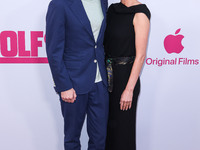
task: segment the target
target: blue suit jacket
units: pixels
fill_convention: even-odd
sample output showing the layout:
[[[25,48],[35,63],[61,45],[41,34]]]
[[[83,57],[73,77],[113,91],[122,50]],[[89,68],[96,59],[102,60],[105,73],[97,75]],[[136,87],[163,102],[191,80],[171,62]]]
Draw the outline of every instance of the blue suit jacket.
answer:
[[[74,88],[76,93],[80,94],[87,93],[90,89],[92,85],[95,81],[97,64],[95,62],[97,59],[99,66],[100,71],[102,78],[103,82],[107,87],[107,78],[104,59],[104,52],[103,41],[106,22],[107,0],[101,0],[102,9],[104,17],[98,38],[97,42],[95,42],[90,23],[83,6],[81,0],[52,0],[49,5],[47,14],[46,19],[46,45],[47,55],[52,74],[55,84],[55,89],[57,93]]]

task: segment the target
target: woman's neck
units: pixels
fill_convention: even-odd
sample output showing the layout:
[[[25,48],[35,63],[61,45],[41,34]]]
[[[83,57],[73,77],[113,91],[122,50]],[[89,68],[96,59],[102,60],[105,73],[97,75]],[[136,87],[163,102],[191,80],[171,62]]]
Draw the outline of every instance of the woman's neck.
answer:
[[[135,5],[142,4],[136,0],[121,0],[121,4],[122,3],[128,7]]]

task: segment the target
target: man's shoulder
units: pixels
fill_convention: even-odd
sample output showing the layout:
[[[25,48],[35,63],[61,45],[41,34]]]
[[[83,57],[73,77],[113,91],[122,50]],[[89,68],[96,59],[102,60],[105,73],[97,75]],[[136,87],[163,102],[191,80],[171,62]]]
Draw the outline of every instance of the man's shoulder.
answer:
[[[50,4],[55,6],[56,7],[62,7],[66,5],[67,5],[68,1],[71,1],[69,0],[51,0]]]

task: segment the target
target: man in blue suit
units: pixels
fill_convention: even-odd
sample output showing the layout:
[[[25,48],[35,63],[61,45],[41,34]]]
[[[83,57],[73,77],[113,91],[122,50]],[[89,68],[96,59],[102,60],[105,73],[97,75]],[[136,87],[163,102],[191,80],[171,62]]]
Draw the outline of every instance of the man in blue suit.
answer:
[[[104,59],[104,52],[103,41],[106,24],[106,20],[107,0],[52,0],[49,5],[49,6],[46,18],[46,47],[48,59],[55,85],[55,90],[60,96],[62,114],[64,118],[64,131],[65,137],[64,142],[65,150],[80,150],[80,137],[81,131],[86,114],[87,116],[87,130],[89,138],[88,146],[88,150],[104,150],[105,144],[107,124],[108,114],[108,103],[107,78]]]

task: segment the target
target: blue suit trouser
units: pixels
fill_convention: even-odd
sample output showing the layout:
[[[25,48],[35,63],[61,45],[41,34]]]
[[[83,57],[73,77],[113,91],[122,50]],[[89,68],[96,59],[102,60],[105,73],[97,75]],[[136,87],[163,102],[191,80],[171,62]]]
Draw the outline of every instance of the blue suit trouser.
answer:
[[[84,94],[78,94],[77,97],[76,101],[72,104],[71,103],[67,103],[61,100],[61,104],[62,114],[64,118],[64,133],[65,135],[64,140],[64,144],[65,150],[81,150],[80,139],[81,132],[86,115],[87,115],[87,131],[89,138],[88,146],[88,150],[104,150],[105,148],[106,134],[107,130],[107,126],[109,103],[109,98],[107,89],[103,82],[97,82],[99,83],[94,83],[91,89],[88,93]]]

